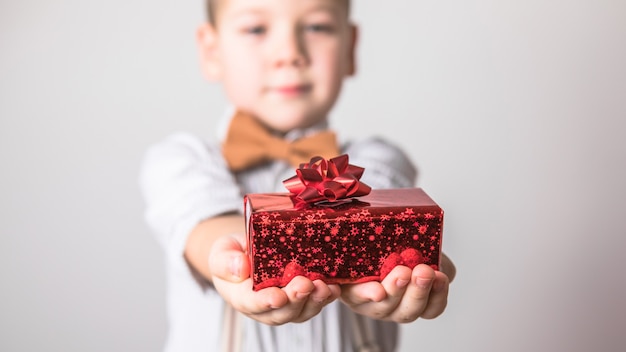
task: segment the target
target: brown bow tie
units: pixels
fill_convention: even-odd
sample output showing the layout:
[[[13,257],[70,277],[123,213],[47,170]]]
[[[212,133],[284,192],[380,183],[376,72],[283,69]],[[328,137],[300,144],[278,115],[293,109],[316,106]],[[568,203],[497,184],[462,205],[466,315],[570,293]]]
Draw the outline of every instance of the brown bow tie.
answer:
[[[298,167],[300,163],[308,162],[313,156],[320,156],[324,158],[331,158],[339,154],[335,133],[328,131],[324,131],[292,141],[287,141],[270,133],[261,123],[247,113],[237,112],[231,121],[226,138],[222,145],[222,153],[231,171],[240,171],[273,160],[285,160],[295,167]]]

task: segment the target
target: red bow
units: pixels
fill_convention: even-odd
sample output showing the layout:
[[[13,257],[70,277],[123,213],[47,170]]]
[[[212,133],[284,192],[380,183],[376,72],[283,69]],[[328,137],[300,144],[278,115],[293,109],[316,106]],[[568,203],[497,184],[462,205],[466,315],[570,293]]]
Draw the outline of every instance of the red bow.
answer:
[[[297,207],[302,207],[314,203],[322,201],[334,202],[340,199],[363,196],[370,193],[372,188],[359,180],[364,172],[364,168],[349,164],[347,153],[327,160],[318,156],[311,158],[310,162],[301,164],[296,171],[296,175],[282,182],[295,197]]]

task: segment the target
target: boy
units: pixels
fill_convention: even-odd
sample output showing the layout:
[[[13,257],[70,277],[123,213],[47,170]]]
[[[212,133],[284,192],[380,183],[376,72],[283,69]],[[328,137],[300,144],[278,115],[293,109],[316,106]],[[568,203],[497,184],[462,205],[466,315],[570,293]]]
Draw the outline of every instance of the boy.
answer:
[[[252,351],[338,351],[367,350],[393,351],[397,344],[398,323],[411,322],[419,317],[433,318],[442,313],[446,306],[449,281],[454,275],[454,267],[446,256],[441,267],[448,275],[421,264],[412,270],[403,266],[396,267],[383,281],[349,285],[331,285],[297,276],[285,287],[253,291],[249,274],[249,263],[244,251],[244,223],[242,215],[242,198],[245,193],[284,192],[281,181],[294,174],[294,163],[309,161],[305,154],[295,159],[287,153],[289,142],[297,143],[319,133],[324,137],[326,150],[311,152],[329,157],[348,152],[352,163],[366,168],[363,181],[374,188],[411,187],[415,182],[416,172],[407,157],[394,146],[376,138],[337,147],[333,134],[328,130],[327,117],[340,92],[343,79],[355,72],[354,55],[357,29],[349,22],[349,0],[209,0],[209,23],[200,27],[197,35],[203,73],[208,80],[220,81],[233,108],[226,118],[228,129],[220,144],[205,144],[192,135],[177,134],[151,148],[144,161],[141,182],[147,203],[147,218],[166,250],[168,269],[168,315],[170,330],[166,351],[204,351],[218,349]],[[251,137],[240,135],[257,128],[276,146],[270,151],[262,144],[246,148],[239,143],[248,142]],[[272,151],[273,156],[247,154]]]

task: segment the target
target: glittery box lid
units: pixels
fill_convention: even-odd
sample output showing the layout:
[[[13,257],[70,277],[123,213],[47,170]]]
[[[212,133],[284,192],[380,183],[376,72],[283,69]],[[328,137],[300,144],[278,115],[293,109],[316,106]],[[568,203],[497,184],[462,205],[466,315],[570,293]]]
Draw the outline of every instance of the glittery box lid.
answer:
[[[336,206],[331,206],[322,204],[308,208],[308,212],[321,209],[340,210],[344,210],[355,206],[361,208],[365,207],[371,210],[376,209],[386,210],[390,208],[404,208],[408,207],[415,208],[431,209],[440,211],[442,209],[420,188],[398,188],[394,189],[383,189],[373,190],[368,195],[343,202]],[[250,194],[246,195],[246,203],[249,208],[248,213],[270,212],[275,211],[300,213],[301,209],[296,209],[289,193],[262,193],[258,194]]]

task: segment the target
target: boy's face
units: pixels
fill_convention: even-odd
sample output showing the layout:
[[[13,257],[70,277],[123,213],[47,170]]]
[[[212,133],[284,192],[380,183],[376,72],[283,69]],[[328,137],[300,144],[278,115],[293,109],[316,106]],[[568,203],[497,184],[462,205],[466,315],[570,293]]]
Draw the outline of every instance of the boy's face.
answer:
[[[341,0],[220,0],[217,6],[215,17],[216,21],[215,27],[207,24],[198,30],[198,40],[201,50],[203,69],[208,78],[221,81],[229,99],[237,108],[255,115],[271,128],[284,132],[300,127],[307,127],[325,118],[339,95],[343,79],[354,72],[354,48],[356,29],[349,21],[345,3]]]

